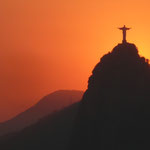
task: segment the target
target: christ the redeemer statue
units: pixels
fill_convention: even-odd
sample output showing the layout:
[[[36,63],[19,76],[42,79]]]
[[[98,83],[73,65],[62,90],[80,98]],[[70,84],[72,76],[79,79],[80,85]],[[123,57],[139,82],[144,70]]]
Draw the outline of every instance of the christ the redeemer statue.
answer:
[[[123,39],[122,43],[127,43],[126,38],[126,31],[131,29],[132,28],[127,28],[125,25],[121,28],[117,28],[123,31]]]

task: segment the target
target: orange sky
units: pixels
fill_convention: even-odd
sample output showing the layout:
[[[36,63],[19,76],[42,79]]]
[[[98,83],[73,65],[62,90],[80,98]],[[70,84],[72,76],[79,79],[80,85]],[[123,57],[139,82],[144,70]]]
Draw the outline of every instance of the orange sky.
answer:
[[[139,50],[141,55],[150,58],[150,44],[149,40],[150,30],[150,8],[149,10],[150,0],[12,0],[4,0],[0,2],[0,71],[0,121],[6,120],[14,116],[34,104],[43,96],[58,89],[74,89],[85,90],[87,86],[87,80],[93,68],[99,60],[102,55],[112,50],[113,47],[122,40],[122,33],[117,28],[125,24],[133,29],[127,32],[127,37],[128,41],[136,44]]]

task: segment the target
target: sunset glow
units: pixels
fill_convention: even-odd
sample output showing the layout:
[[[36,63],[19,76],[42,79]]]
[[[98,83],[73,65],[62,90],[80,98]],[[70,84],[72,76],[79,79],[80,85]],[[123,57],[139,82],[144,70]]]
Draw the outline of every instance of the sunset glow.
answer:
[[[40,98],[53,91],[60,89],[69,89],[86,90],[88,79],[94,67],[99,61],[102,56],[112,50],[114,46],[122,42],[122,33],[117,28],[124,25],[133,28],[127,32],[127,41],[135,44],[138,48],[140,54],[150,60],[150,22],[149,18],[150,14],[150,0],[12,0],[4,0],[0,2],[0,53],[1,51],[0,60],[0,121],[6,120],[14,116],[18,113],[23,111],[27,108],[36,103]]]

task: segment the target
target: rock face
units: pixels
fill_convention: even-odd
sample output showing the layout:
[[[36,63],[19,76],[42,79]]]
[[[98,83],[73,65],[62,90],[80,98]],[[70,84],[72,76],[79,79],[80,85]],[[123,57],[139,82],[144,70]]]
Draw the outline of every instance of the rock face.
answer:
[[[150,67],[147,60],[144,58],[139,56],[137,48],[134,44],[124,43],[126,44],[120,44],[114,48],[111,52],[103,56],[100,61],[93,70],[92,75],[89,79],[88,89],[85,93],[81,102],[80,109],[77,117],[71,142],[70,150],[82,149],[86,149],[115,150],[122,150],[126,149],[130,150],[137,149],[145,149],[149,146],[150,124]]]

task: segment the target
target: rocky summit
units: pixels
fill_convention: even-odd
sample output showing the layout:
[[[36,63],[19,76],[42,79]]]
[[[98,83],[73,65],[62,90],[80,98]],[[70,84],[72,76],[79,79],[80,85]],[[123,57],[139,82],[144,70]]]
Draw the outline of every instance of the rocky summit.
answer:
[[[83,98],[81,102],[80,109],[77,117],[71,142],[70,150],[81,149],[118,150],[123,150],[144,149],[149,147],[150,123],[150,68],[148,60],[138,54],[138,50],[134,44],[126,43],[122,43],[124,44],[119,44],[110,52],[102,57],[99,63],[96,65],[88,82],[88,88],[84,94]]]

